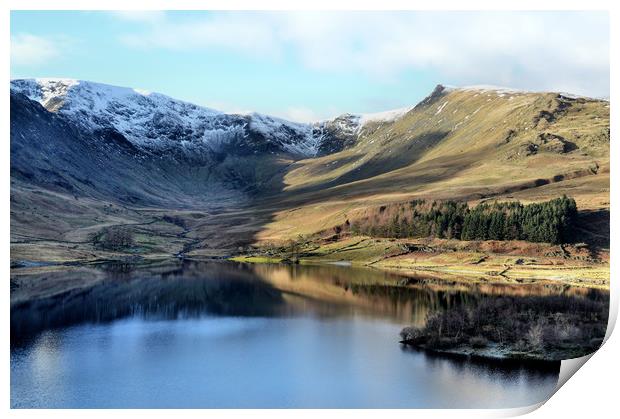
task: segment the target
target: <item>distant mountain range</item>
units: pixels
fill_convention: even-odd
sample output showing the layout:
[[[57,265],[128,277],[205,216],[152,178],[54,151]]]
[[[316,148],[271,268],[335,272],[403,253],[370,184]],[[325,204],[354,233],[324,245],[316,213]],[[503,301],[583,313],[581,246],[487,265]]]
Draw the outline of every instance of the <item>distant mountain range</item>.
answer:
[[[115,222],[112,215],[98,211],[88,216],[99,204],[167,210],[201,210],[204,214],[251,208],[249,215],[235,221],[239,235],[243,225],[251,225],[253,240],[303,234],[341,223],[347,212],[368,205],[423,197],[477,200],[492,198],[538,200],[565,193],[575,196],[581,208],[608,208],[609,156],[609,101],[554,93],[538,93],[486,86],[451,88],[440,85],[416,106],[372,115],[345,114],[333,119],[311,123],[298,123],[256,113],[242,115],[224,113],[154,93],[84,81],[61,79],[11,80],[11,135],[12,233],[28,236],[65,237],[80,228],[87,232]],[[266,219],[256,219],[258,213],[265,214]]]
[[[85,81],[68,79],[24,79],[11,81],[11,92],[22,94],[39,103],[47,110],[67,117],[72,123],[89,132],[111,129],[115,130],[136,147],[146,151],[164,151],[198,153],[229,153],[242,154],[268,152],[273,153],[288,153],[297,157],[310,157],[342,149],[368,122],[393,120],[403,115],[408,109],[392,111],[370,115],[345,114],[334,119],[307,124],[288,121],[276,117],[255,113],[243,115],[226,113],[174,99],[161,94]]]
[[[262,181],[252,174],[237,175],[238,159],[268,160],[280,155],[295,160],[333,153],[353,145],[367,124],[398,119],[406,110],[370,115],[343,115],[331,120],[307,124],[294,122],[256,113],[244,115],[229,114],[174,99],[164,95],[85,81],[66,79],[24,79],[11,81],[12,127],[12,172],[15,177],[72,193],[112,198],[131,203],[181,206],[204,205],[245,192],[253,192]]]

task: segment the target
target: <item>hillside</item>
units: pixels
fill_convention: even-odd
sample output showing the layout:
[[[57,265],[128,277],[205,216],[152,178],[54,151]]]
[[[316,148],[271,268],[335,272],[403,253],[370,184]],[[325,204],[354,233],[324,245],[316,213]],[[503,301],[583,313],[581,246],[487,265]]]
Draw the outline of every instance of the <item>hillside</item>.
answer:
[[[11,256],[12,262],[90,260],[120,256],[93,248],[92,236],[106,227],[124,225],[136,232],[137,246],[130,254],[146,257],[181,255],[197,257],[229,255],[250,244],[274,242],[329,229],[368,207],[418,198],[464,200],[472,203],[490,199],[540,201],[566,194],[574,197],[580,210],[592,213],[592,234],[603,244],[608,241],[609,177],[609,101],[552,93],[537,93],[487,87],[455,88],[438,87],[425,99],[414,107],[372,115],[346,114],[328,121],[302,125],[259,114],[234,115],[204,108],[160,95],[88,82],[46,79],[42,80],[13,80],[11,86]]]
[[[278,213],[274,222],[260,234],[262,239],[273,239],[325,228],[342,221],[357,208],[391,202],[402,202],[413,198],[460,199],[472,202],[488,199],[517,199],[525,201],[538,201],[566,194],[575,197],[580,209],[603,209],[609,207],[609,102],[554,93],[532,93],[484,87],[453,89],[438,86],[433,93],[407,113],[391,122],[378,122],[366,125],[361,131],[355,144],[345,150],[322,157],[294,162],[283,178],[282,206],[293,208]]]

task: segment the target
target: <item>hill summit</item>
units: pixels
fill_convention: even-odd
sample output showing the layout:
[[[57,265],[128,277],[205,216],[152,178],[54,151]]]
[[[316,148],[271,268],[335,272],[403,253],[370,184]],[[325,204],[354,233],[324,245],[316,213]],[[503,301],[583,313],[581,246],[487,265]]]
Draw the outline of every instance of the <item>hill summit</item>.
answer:
[[[350,214],[372,206],[421,198],[469,201],[502,200],[540,201],[566,194],[574,197],[580,209],[604,209],[609,207],[609,101],[551,92],[528,92],[490,86],[451,87],[440,85],[415,106],[371,115],[345,114],[330,120],[304,124],[260,114],[228,114],[154,93],[84,81],[61,79],[11,80],[11,160],[12,238],[31,237],[48,240],[84,239],[106,225],[151,220],[151,215],[191,211],[193,218],[180,217],[194,250],[211,255],[245,243],[284,239],[314,232],[342,224]]]

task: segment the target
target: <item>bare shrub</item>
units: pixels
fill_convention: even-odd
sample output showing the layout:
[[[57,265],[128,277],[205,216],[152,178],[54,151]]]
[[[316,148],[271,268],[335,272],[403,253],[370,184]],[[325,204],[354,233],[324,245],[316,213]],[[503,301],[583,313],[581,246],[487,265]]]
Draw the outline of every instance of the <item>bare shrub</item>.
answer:
[[[487,347],[489,343],[487,339],[481,336],[476,336],[469,339],[469,341],[470,345],[474,348],[482,348]]]
[[[589,353],[599,348],[606,331],[608,316],[608,297],[603,293],[591,292],[587,298],[580,296],[569,296],[485,297],[466,308],[462,305],[432,312],[427,318],[425,326],[420,329],[414,328],[405,328],[400,337],[409,336],[424,335],[423,346],[431,348],[455,348],[461,345],[473,347],[495,346],[510,351],[514,351],[534,357],[547,357],[551,359],[561,359]]]
[[[516,341],[514,345],[514,348],[516,351],[525,352],[529,349],[526,341],[522,339],[520,339]]]
[[[423,333],[422,329],[416,327],[410,326],[412,327],[406,327],[401,330],[400,335],[401,339],[404,341],[416,341],[423,337]]]
[[[544,326],[541,321],[536,323],[532,324],[526,334],[525,338],[528,343],[529,347],[536,350],[542,349],[544,341],[543,337],[544,335]]]
[[[122,250],[133,247],[135,243],[133,233],[128,228],[122,227],[108,227],[101,232],[98,236],[96,236],[94,241],[96,246],[106,250]]]
[[[575,339],[580,336],[581,332],[579,328],[574,324],[568,320],[561,313],[557,313],[553,316],[554,318],[554,324],[549,326],[549,329],[546,335],[547,335],[552,339],[560,341],[569,341]]]

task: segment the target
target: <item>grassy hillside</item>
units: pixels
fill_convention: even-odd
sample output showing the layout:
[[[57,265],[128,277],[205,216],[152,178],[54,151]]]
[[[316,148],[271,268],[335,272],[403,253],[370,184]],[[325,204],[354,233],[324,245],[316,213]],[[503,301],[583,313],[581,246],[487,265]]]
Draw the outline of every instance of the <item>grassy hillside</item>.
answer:
[[[573,98],[554,93],[532,93],[475,89],[446,89],[439,86],[432,94],[401,118],[388,122],[371,122],[363,126],[357,138],[349,137],[335,148],[345,147],[342,151],[310,159],[295,161],[286,156],[266,155],[227,158],[220,163],[220,176],[232,186],[243,189],[244,201],[201,195],[202,188],[193,188],[187,195],[192,202],[208,201],[208,206],[181,209],[123,204],[110,200],[74,196],[32,184],[21,178],[11,178],[11,261],[89,261],[123,256],[166,257],[179,254],[194,257],[224,256],[241,252],[249,245],[283,241],[324,230],[340,224],[353,214],[373,206],[419,198],[464,200],[472,204],[489,200],[538,202],[566,194],[575,199],[584,220],[580,234],[604,248],[609,242],[609,101]],[[91,238],[106,227],[124,225],[135,233],[135,246],[120,254],[93,247]]]
[[[263,203],[275,207],[275,218],[258,236],[258,240],[275,240],[316,231],[343,222],[348,213],[358,208],[390,202],[402,202],[413,198],[462,199],[473,202],[499,198],[503,200],[518,199],[524,202],[539,201],[567,194],[575,198],[580,209],[609,208],[609,105],[607,101],[569,97],[554,93],[532,93],[470,89],[444,89],[439,86],[433,93],[403,117],[393,122],[365,125],[357,144],[338,153],[293,163],[283,179],[284,188],[277,201]]]

